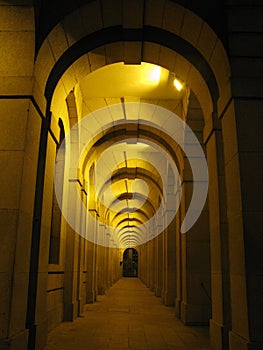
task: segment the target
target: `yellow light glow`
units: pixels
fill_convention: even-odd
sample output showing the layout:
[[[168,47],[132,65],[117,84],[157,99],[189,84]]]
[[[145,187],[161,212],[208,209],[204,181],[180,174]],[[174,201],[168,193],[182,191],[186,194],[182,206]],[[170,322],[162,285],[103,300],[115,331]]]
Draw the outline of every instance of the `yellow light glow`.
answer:
[[[183,85],[179,80],[175,78],[173,82],[174,85],[178,91],[182,91],[181,90],[183,86]]]
[[[160,80],[161,71],[161,67],[157,66],[152,68],[151,68],[149,76],[152,81],[156,83],[158,83]]]
[[[161,72],[161,67],[159,66],[148,65],[150,64],[146,65],[144,65],[144,72],[145,76],[144,78],[145,82],[150,83],[157,84],[160,82]]]

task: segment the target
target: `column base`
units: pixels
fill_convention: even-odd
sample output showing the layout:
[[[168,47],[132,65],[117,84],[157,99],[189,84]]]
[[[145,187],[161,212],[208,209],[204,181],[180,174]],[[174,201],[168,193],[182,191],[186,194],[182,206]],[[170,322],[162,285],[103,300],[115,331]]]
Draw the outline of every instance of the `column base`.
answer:
[[[54,308],[47,311],[48,327],[48,332],[50,332],[52,330],[59,324],[63,321],[63,303],[58,303]]]
[[[229,340],[228,336],[229,332],[229,328],[218,323],[211,319],[209,325],[210,323],[210,329],[209,327],[210,335],[210,342],[211,350],[223,350],[221,349],[228,350],[229,348]]]
[[[24,331],[10,338],[4,339],[0,339],[0,349],[3,350],[15,350],[19,349],[23,350],[27,350],[28,346],[28,330],[24,330]]]
[[[48,321],[49,320],[45,319],[39,323],[29,325],[28,334],[28,342],[26,350],[27,349],[33,349],[40,350],[44,348],[47,344],[48,330]],[[15,350],[19,349],[19,350],[23,348],[19,346],[16,348],[9,348]]]
[[[157,297],[161,297],[162,295],[162,289],[160,288],[156,288],[155,290],[155,294]]]
[[[110,289],[111,285],[111,283],[109,279],[106,284],[106,291]]]
[[[45,319],[42,323],[36,324],[36,349],[42,349],[47,345],[48,329],[48,321],[46,320]]]
[[[162,303],[166,302],[165,301],[165,292],[166,291],[162,290],[161,295]]]
[[[84,303],[82,298],[79,298],[78,301],[78,316],[83,316],[84,308]]]
[[[263,348],[263,341],[255,342],[250,342],[242,337],[236,333],[232,331],[230,331],[229,334],[229,341],[230,347],[229,345],[229,350],[262,350]]]
[[[63,320],[66,321],[72,321],[76,319],[78,315],[78,302],[76,301],[70,304],[64,304],[64,315]]]
[[[98,288],[98,295],[104,295],[105,293],[105,288],[106,287],[102,286]]]
[[[171,292],[165,291],[164,296],[164,304],[167,306],[174,306],[175,304],[175,293]]]
[[[185,325],[194,325],[207,326],[209,325],[209,321],[211,317],[211,309],[210,305],[206,305],[206,304],[202,305],[188,304],[184,302],[181,302],[181,316],[180,318]]]
[[[94,303],[95,301],[95,293],[93,289],[92,291],[88,291],[86,297],[86,301],[89,305],[89,303]]]
[[[175,314],[178,319],[182,318],[181,317],[181,299],[177,298],[175,298]]]
[[[154,292],[156,287],[155,286],[153,283],[150,287],[150,291],[153,292]]]

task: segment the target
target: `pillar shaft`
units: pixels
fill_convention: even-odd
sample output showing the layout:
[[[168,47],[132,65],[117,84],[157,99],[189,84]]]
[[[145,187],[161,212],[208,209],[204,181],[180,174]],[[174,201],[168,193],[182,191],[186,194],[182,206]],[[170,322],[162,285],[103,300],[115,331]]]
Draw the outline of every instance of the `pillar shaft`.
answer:
[[[1,288],[2,294],[0,306],[2,313],[0,317],[1,328],[0,345],[6,348],[22,346],[26,347],[28,336],[28,331],[25,327],[26,323],[30,258],[32,228],[38,155],[38,147],[40,135],[41,118],[28,98],[7,99],[0,99],[0,119],[1,123],[0,134],[1,143],[0,147],[1,183],[0,215],[2,244],[0,250],[1,280]]]
[[[225,203],[226,195],[225,180],[222,133],[219,127],[212,131],[206,144],[208,166],[209,172],[209,205],[210,239],[211,261],[211,276],[212,298],[212,318],[210,322],[210,332],[212,349],[218,350],[223,349],[228,349],[228,333],[231,327],[230,289],[229,268],[229,243],[226,207]]]
[[[162,233],[157,236],[157,267],[156,284],[156,288],[155,293],[157,297],[161,297],[162,296],[163,288],[163,278],[164,270],[163,272],[164,266],[164,250],[163,252],[164,247],[163,240],[164,242],[164,237],[163,233]]]
[[[188,231],[182,235],[181,240],[182,262],[182,299],[180,311],[180,315],[183,322],[188,325],[207,324],[211,315],[210,286],[210,256],[209,239],[208,216],[207,208],[205,207],[195,225]],[[192,197],[192,191],[193,183],[190,181],[183,181],[182,202],[182,213],[184,219],[185,213]]]
[[[165,242],[164,240],[165,248],[165,260],[164,264],[165,268],[164,269],[165,277],[163,299],[164,303],[168,306],[172,306],[175,304],[176,286],[176,253],[175,246],[176,239],[175,224],[175,220],[172,221],[165,231]]]

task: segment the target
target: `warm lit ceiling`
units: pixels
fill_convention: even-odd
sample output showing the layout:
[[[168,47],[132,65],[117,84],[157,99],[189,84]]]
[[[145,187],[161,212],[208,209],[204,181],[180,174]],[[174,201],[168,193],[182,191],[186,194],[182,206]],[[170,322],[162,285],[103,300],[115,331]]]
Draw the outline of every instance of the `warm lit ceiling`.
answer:
[[[139,97],[143,99],[180,99],[182,95],[182,92],[178,92],[173,84],[174,75],[166,69],[152,64],[142,62],[140,65],[129,65],[122,63],[117,63],[105,66],[91,73],[81,80],[80,85],[84,100],[93,97],[119,97],[128,96]]]

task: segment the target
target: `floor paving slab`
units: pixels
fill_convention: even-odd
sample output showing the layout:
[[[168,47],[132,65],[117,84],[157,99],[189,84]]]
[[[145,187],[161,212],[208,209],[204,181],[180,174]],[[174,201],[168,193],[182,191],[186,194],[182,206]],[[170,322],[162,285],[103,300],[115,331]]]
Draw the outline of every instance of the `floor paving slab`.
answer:
[[[183,325],[181,321],[176,318],[173,307],[168,307],[162,304],[161,299],[156,297],[138,278],[121,278],[104,296],[98,296],[98,300],[93,304],[86,304],[83,317],[77,319],[73,322],[63,322],[50,332],[48,338],[48,343],[44,350],[105,350],[109,349],[118,350],[130,349],[135,350],[209,350],[209,331],[208,327],[191,327]]]

